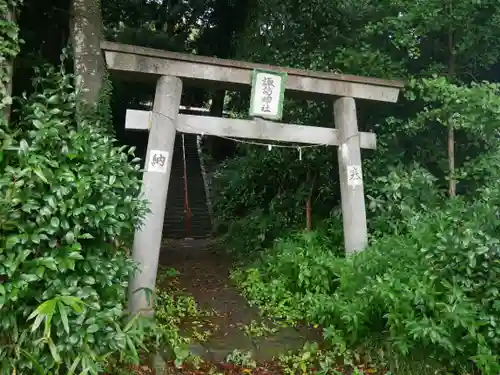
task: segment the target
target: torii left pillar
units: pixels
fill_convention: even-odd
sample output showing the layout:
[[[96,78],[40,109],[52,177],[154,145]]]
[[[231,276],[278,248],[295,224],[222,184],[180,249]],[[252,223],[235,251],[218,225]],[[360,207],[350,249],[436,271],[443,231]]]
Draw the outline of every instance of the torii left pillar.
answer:
[[[143,193],[149,204],[150,211],[146,216],[141,228],[136,231],[134,239],[132,256],[134,261],[139,264],[140,270],[132,276],[129,285],[129,312],[133,314],[139,313],[152,316],[154,312],[153,299],[148,296],[150,290],[154,293],[158,267],[162,236],[163,225],[169,184],[176,132],[177,119],[182,93],[182,82],[178,77],[162,76],[157,82],[150,128],[143,179]]]

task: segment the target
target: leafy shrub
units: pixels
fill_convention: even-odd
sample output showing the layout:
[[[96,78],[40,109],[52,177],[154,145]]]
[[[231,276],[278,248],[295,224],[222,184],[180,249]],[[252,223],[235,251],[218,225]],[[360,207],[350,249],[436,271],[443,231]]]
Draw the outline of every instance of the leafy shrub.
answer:
[[[399,163],[388,168],[378,169],[378,173],[384,172],[380,176],[371,176],[366,185],[367,207],[370,231],[374,236],[391,233],[396,234],[403,234],[408,231],[407,220],[425,211],[439,207],[444,197],[436,185],[437,179],[424,168],[416,163],[405,166]]]
[[[189,349],[190,338],[182,334],[180,327],[182,319],[188,318],[195,319],[201,314],[197,307],[195,299],[191,296],[184,296],[182,295],[174,297],[172,292],[160,290],[157,295],[157,300],[155,304],[155,321],[156,329],[153,337],[156,341],[156,347],[163,351],[167,350],[169,359],[173,359],[176,366],[179,366],[191,356]]]
[[[268,261],[266,265],[266,273],[271,280],[281,276],[287,281],[286,289],[293,293],[305,294],[309,292],[318,293],[328,293],[333,292],[336,288],[335,281],[331,279],[331,275],[336,273],[336,269],[335,264],[330,261],[338,256],[339,250],[326,247],[324,243],[328,243],[320,233],[314,232],[306,232],[294,235],[276,243],[273,250],[265,256]]]
[[[333,344],[343,342],[355,347],[372,345],[389,355],[389,365],[398,373],[405,373],[407,364],[416,362],[426,365],[436,361],[435,368],[471,371],[472,362],[486,374],[497,374],[500,368],[497,354],[500,348],[498,293],[500,289],[500,245],[497,207],[500,197],[496,180],[482,188],[474,201],[459,198],[439,204],[440,209],[418,209],[421,203],[403,198],[389,182],[379,195],[377,202],[387,209],[385,220],[389,220],[391,213],[398,216],[400,231],[382,234],[373,240],[369,249],[348,259],[338,258],[335,248],[325,246],[326,242],[316,235],[303,237],[294,236],[283,240],[264,256],[258,265],[234,275],[248,297],[274,316],[291,320],[303,320],[323,326],[325,337]],[[425,177],[414,170],[390,180],[404,187],[412,180],[420,181],[432,191],[432,186]],[[435,199],[422,197],[422,201],[432,205]],[[395,211],[398,201],[408,205]]]
[[[500,267],[497,260],[499,253],[498,224],[494,218],[496,213],[487,202],[481,201],[471,204],[460,199],[449,203],[445,210],[430,212],[409,223],[410,230],[404,237],[388,236],[377,240],[369,250],[347,261],[341,273],[340,286],[330,304],[330,319],[323,318],[323,323],[341,329],[353,342],[359,344],[364,335],[378,333],[386,336],[392,349],[400,356],[428,355],[446,365],[466,369],[470,359],[474,358],[487,374],[496,374],[499,370],[497,356],[500,335],[496,329],[499,313],[496,301],[500,284]]]
[[[283,238],[273,247],[264,252],[258,264],[245,271],[238,271],[233,275],[249,298],[273,315],[293,321],[304,319],[312,323],[324,325],[326,337],[333,343],[367,346],[370,341],[385,354],[389,351],[391,364],[398,375],[406,371],[403,365],[414,362],[427,365],[436,361],[439,370],[462,370],[468,373],[476,365],[486,374],[499,374],[497,320],[500,315],[495,301],[498,297],[498,244],[500,240],[498,222],[500,159],[498,136],[500,104],[499,85],[486,82],[466,84],[450,82],[448,78],[436,77],[411,80],[405,90],[406,101],[399,117],[386,119],[380,126],[360,107],[360,123],[377,128],[377,149],[371,158],[363,158],[371,246],[363,253],[348,259],[338,259],[338,250],[342,247],[340,219],[334,208],[338,203],[336,161],[315,153],[308,163],[294,164],[285,152],[271,158],[270,153],[244,155],[226,170],[226,188],[220,204],[226,218],[243,217],[240,227],[229,235],[250,247],[256,234],[245,223],[260,223],[256,214],[246,221],[246,216],[257,208],[266,214],[271,212],[278,221],[282,217],[295,220],[282,220],[284,231],[279,234],[278,223],[266,223],[260,228],[262,237]],[[334,171],[322,174],[315,187],[316,205],[322,207],[320,219],[327,219],[317,227],[316,239],[287,234],[298,228],[304,195],[301,189],[306,171],[313,172],[325,167]],[[459,198],[447,201],[445,190],[456,191],[450,180],[456,181]],[[449,149],[450,140],[456,145],[453,153]]]
[[[328,242],[322,234],[317,232],[306,232],[277,240],[272,250],[265,251],[256,267],[251,267],[244,271],[236,271],[232,274],[233,278],[247,294],[251,302],[257,303],[269,314],[283,319],[289,322],[295,322],[305,316],[307,308],[303,302],[303,296],[310,294],[328,294],[336,290],[338,281],[331,276],[338,273],[337,252],[326,246]]]
[[[263,213],[263,210],[257,209],[243,218],[234,218],[232,222],[227,226],[227,232],[219,236],[219,242],[224,246],[227,251],[237,257],[243,257],[255,254],[271,245],[277,236],[286,232],[288,230],[280,220],[280,215],[270,214]]]
[[[327,217],[337,200],[339,192],[336,180],[337,173],[334,153],[327,153],[321,148],[304,150],[300,160],[298,150],[274,148],[270,151],[262,151],[262,147],[240,147],[241,155],[222,164],[213,178],[216,195],[214,210],[218,232],[223,235],[226,248],[238,254],[247,256],[271,245],[276,238],[285,235],[285,233],[305,227],[305,207],[307,198],[311,197],[313,204],[312,211],[313,217]],[[316,198],[321,195],[321,200]]]
[[[125,303],[128,276],[136,268],[128,256],[127,243],[146,212],[146,203],[139,196],[141,182],[137,160],[128,161],[133,151],[117,145],[104,131],[105,125],[93,119],[77,118],[78,97],[72,84],[73,76],[51,69],[38,71],[35,94],[22,100],[18,123],[12,124],[0,123],[0,278],[0,309],[2,316],[0,323],[0,360],[2,373],[33,373],[33,363],[22,355],[20,350],[29,353],[44,370],[57,374],[67,374],[69,368],[84,369],[96,375],[109,354],[119,351],[130,358],[137,358],[135,347],[141,342],[142,330],[126,326]],[[31,330],[28,316],[40,305],[47,301],[53,301],[36,311],[39,317]],[[48,315],[52,324],[44,331],[37,327]],[[71,297],[83,302],[77,309],[70,307]]]
[[[276,184],[279,177],[272,174],[262,174],[258,172],[258,163],[267,160],[266,164],[271,168],[282,161],[285,156],[280,150],[276,155],[260,155],[253,150],[243,148],[244,156],[229,161],[221,165],[214,177],[215,190],[217,193],[214,207],[217,231],[222,234],[221,239],[227,249],[237,255],[244,256],[268,247],[276,237],[288,226],[294,226],[296,222],[295,217],[296,212],[289,209],[289,204],[280,199]],[[256,189],[261,184],[262,188]]]

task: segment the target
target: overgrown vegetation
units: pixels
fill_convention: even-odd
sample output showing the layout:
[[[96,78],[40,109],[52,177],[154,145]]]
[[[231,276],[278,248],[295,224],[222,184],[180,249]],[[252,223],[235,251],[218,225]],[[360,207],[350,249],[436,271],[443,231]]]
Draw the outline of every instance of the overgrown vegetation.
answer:
[[[363,157],[371,245],[366,251],[348,259],[344,259],[335,150],[310,150],[300,161],[295,151],[242,149],[239,156],[220,167],[216,207],[225,242],[235,253],[253,254],[256,262],[232,275],[247,297],[272,316],[289,323],[304,322],[323,327],[325,340],[335,356],[371,358],[381,368],[398,374],[447,373],[470,373],[497,374],[499,370],[497,320],[500,315],[496,301],[499,288],[498,249],[498,158],[500,149],[498,139],[499,88],[497,84],[471,81],[469,73],[481,75],[498,60],[498,49],[492,44],[486,60],[472,53],[471,45],[489,45],[478,33],[457,32],[455,28],[466,16],[473,27],[479,27],[477,16],[490,25],[492,34],[500,29],[495,15],[486,16],[489,3],[453,8],[436,4],[436,12],[447,19],[445,29],[438,28],[428,4],[392,4],[403,12],[397,17],[389,16],[374,3],[359,14],[360,24],[350,24],[360,33],[351,46],[316,52],[342,70],[345,62],[349,72],[372,74],[372,68],[356,64],[358,54],[379,62],[378,69],[385,69],[379,76],[403,74],[409,79],[400,108],[386,116],[370,105],[360,107],[360,120],[378,133],[378,150]],[[320,108],[294,103],[290,109],[293,122],[315,123],[322,112]],[[322,60],[311,52],[292,56],[276,48],[273,60],[307,66]],[[312,197],[315,232],[305,233],[305,200],[310,193]],[[438,34],[445,35],[452,32],[452,50],[436,40],[432,57],[428,38]],[[306,15],[288,14],[293,29],[303,27]],[[268,36],[271,45],[293,32],[286,29],[277,36],[271,26]],[[374,44],[374,39],[390,34],[397,39],[392,45]],[[269,12],[260,16],[272,24],[280,23],[270,12],[277,4],[265,3]],[[295,43],[320,31],[309,30],[303,34],[296,32]],[[375,21],[374,10],[381,11]]]
[[[0,373],[5,374],[28,373],[44,375],[100,374],[105,371],[120,372],[125,364],[138,364],[148,349],[169,350],[177,365],[186,360],[197,361],[186,348],[189,341],[180,334],[180,319],[199,315],[194,300],[189,297],[173,297],[172,293],[160,290],[156,297],[156,322],[136,316],[130,316],[125,308],[128,279],[137,268],[130,258],[130,247],[133,234],[147,212],[147,205],[140,195],[141,173],[138,158],[134,157],[134,148],[118,145],[113,136],[109,102],[112,92],[109,81],[104,82],[100,101],[96,106],[83,103],[75,76],[65,70],[67,55],[63,55],[59,69],[49,65],[35,68],[32,92],[15,99],[15,114],[10,122],[5,116],[0,117],[0,308],[2,314],[0,344]],[[2,36],[1,62],[10,62],[19,51],[18,29],[14,21],[0,23]],[[0,111],[6,109],[13,102],[6,85],[12,80],[11,71],[2,64]],[[15,10],[16,2],[0,2],[0,8],[5,12]]]
[[[323,327],[325,340],[334,348],[351,348],[377,359],[395,373],[413,373],[458,371],[465,374],[479,369],[483,374],[495,374],[499,372],[497,322],[499,315],[497,300],[499,287],[498,248],[498,200],[500,196],[498,173],[499,146],[496,114],[500,109],[497,84],[454,85],[441,78],[410,82],[406,96],[423,104],[423,110],[407,120],[389,119],[386,124],[399,127],[401,136],[415,138],[427,133],[430,125],[452,116],[457,132],[464,141],[460,148],[466,156],[454,177],[459,180],[460,196],[446,199],[445,173],[439,174],[439,151],[431,155],[429,145],[420,145],[411,158],[422,161],[403,163],[410,158],[402,154],[399,161],[394,162],[394,152],[383,137],[381,149],[366,162],[366,188],[372,237],[370,247],[364,252],[348,259],[341,256],[343,245],[338,230],[342,227],[339,217],[334,215],[324,221],[316,232],[282,236],[271,249],[260,254],[256,265],[233,275],[247,296],[274,317],[291,322],[303,321]],[[227,184],[225,196],[246,196]],[[248,228],[258,218],[238,218]],[[261,191],[253,189],[256,199],[263,199]],[[240,235],[245,239],[247,232],[234,232],[231,237]],[[245,187],[242,174],[238,184]],[[271,213],[274,206],[272,200],[269,205]]]
[[[74,85],[74,76],[47,66],[36,70],[33,94],[18,99],[16,120],[9,123],[3,115],[0,120],[0,277],[0,307],[2,314],[0,348],[1,374],[21,373],[64,374],[82,373],[99,374],[109,357],[119,356],[125,360],[137,361],[137,350],[142,344],[144,333],[136,318],[130,320],[125,311],[125,293],[129,274],[136,269],[128,256],[128,245],[134,230],[140,223],[147,209],[146,202],[139,197],[140,183],[138,160],[128,161],[134,150],[118,146],[105,130],[109,124],[106,117],[78,114],[80,96]],[[14,58],[19,50],[16,24],[2,21],[3,44],[0,51],[4,62]],[[7,91],[2,90],[2,110],[12,102]],[[2,11],[13,10],[16,2],[2,3]],[[2,70],[2,83],[11,80],[6,71]]]
[[[140,187],[139,167],[136,159],[129,163],[129,155],[134,151],[116,145],[114,140],[104,133],[104,124],[75,117],[79,95],[74,88],[72,75],[47,68],[38,70],[35,92],[20,102],[19,121],[10,124],[2,123],[0,130],[3,160],[0,167],[1,231],[2,318],[2,364],[4,372],[28,372],[34,368],[33,357],[41,368],[55,374],[84,369],[97,374],[105,358],[114,353],[135,357],[137,347],[142,341],[142,331],[126,321],[125,307],[126,287],[129,274],[136,269],[128,256],[128,245],[135,227],[139,224],[147,209],[145,202],[139,197]],[[22,353],[30,353],[28,359]]]
[[[304,354],[282,357],[290,373],[330,373],[338,361],[344,361],[354,369],[363,359],[395,374],[450,373],[500,373],[499,295],[499,225],[497,209],[500,202],[499,88],[498,83],[500,14],[498,0],[460,1],[361,0],[298,2],[287,0],[255,1],[157,2],[103,1],[103,14],[106,37],[123,42],[280,65],[369,76],[406,79],[407,86],[397,106],[359,101],[359,122],[363,130],[377,132],[378,150],[362,154],[371,246],[352,258],[344,259],[336,150],[321,147],[304,150],[300,159],[297,150],[263,149],[245,146],[219,166],[215,179],[217,224],[224,245],[235,254],[255,262],[233,275],[245,294],[271,316],[289,323],[304,322],[322,327],[328,348],[306,347]],[[142,344],[168,343],[178,364],[189,357],[186,340],[179,333],[180,317],[197,315],[193,300],[159,292],[157,326],[126,316],[124,308],[127,278],[134,268],[128,253],[131,236],[147,210],[139,196],[140,180],[138,160],[110,136],[112,127],[122,139],[124,105],[140,109],[154,91],[150,86],[115,83],[115,92],[105,92],[105,102],[82,115],[71,73],[43,66],[42,60],[58,66],[61,49],[67,44],[68,1],[0,0],[1,15],[21,13],[21,31],[13,20],[1,19],[0,33],[0,111],[10,106],[11,61],[22,51],[14,66],[17,97],[10,123],[0,116],[0,358],[2,374],[22,373],[65,374],[83,370],[93,373],[122,361],[137,362]],[[284,121],[322,126],[331,121],[331,104],[286,100]],[[220,93],[186,88],[183,105],[204,106],[211,97],[212,113],[223,109]],[[239,93],[228,93],[225,109],[242,113],[247,111],[247,97]],[[306,200],[311,200],[314,232],[304,233]],[[36,21],[43,11],[54,27]],[[26,48],[20,49],[19,31],[26,38]],[[248,359],[240,353],[231,359],[242,363]],[[110,104],[118,119],[111,123]]]

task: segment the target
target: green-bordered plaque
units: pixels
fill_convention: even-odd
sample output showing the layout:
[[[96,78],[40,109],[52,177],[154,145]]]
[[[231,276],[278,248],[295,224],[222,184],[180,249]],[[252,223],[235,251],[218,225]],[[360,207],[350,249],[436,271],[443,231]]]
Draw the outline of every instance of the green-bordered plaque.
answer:
[[[277,72],[257,69],[252,72],[252,87],[250,103],[250,109],[249,113],[251,117],[260,117],[274,120],[278,120],[282,118],[284,94],[287,76],[287,73]]]

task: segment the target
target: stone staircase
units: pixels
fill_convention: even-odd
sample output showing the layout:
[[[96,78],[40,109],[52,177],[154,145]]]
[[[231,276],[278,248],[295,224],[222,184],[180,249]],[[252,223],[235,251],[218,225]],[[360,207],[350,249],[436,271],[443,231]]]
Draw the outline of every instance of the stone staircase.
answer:
[[[186,226],[185,198],[184,183],[184,172],[182,140],[182,134],[177,133],[175,142],[171,176],[169,186],[166,209],[163,228],[163,237],[167,239],[180,239],[188,237],[193,238],[205,238],[211,236],[212,232],[212,227],[211,218],[206,195],[205,184],[202,173],[200,159],[198,152],[196,134],[185,134],[184,138],[186,154],[187,183],[188,187],[188,198],[190,210],[190,216],[189,235]]]

